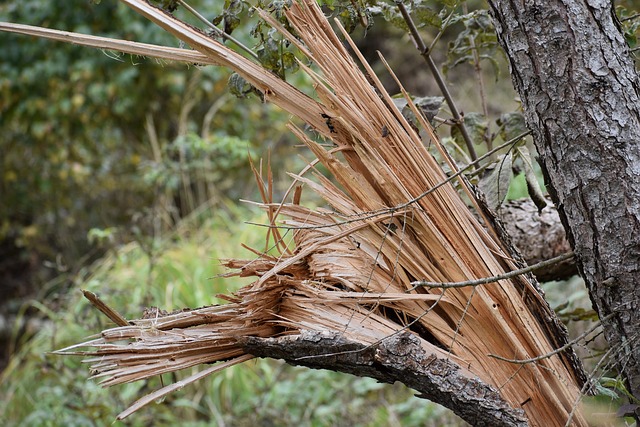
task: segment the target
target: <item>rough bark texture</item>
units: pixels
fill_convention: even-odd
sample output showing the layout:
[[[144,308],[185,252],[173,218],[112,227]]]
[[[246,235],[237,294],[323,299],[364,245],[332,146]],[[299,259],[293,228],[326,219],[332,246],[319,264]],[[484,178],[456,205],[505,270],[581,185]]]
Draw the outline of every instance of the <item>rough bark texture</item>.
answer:
[[[571,247],[566,237],[565,231],[561,222],[556,208],[551,204],[540,212],[533,202],[529,199],[521,199],[508,202],[499,209],[498,214],[513,243],[518,249],[527,263],[531,265],[550,259],[571,251]],[[567,279],[578,272],[573,258],[541,270],[536,270],[535,275],[539,282]]]
[[[276,338],[263,338],[245,337],[240,340],[247,352],[256,356],[283,359],[289,364],[309,367],[317,369],[330,369],[361,376],[371,377],[386,383],[393,383],[399,381],[419,392],[419,396],[439,403],[449,408],[466,421],[475,426],[527,426],[528,422],[523,410],[510,407],[496,389],[462,371],[459,366],[447,359],[426,353],[415,336],[410,333],[403,333],[389,337],[377,345],[369,347],[349,341],[339,335],[314,331],[304,331],[299,335]]]
[[[604,324],[605,335],[610,345],[614,347],[619,369],[628,382],[629,390],[640,398],[640,287],[638,281],[640,269],[640,113],[638,77],[609,0],[549,0],[521,1],[489,0],[499,39],[509,57],[513,79],[522,100],[527,122],[532,131],[551,193],[577,257],[578,267],[588,286],[592,301],[601,318],[612,312],[616,314]]]

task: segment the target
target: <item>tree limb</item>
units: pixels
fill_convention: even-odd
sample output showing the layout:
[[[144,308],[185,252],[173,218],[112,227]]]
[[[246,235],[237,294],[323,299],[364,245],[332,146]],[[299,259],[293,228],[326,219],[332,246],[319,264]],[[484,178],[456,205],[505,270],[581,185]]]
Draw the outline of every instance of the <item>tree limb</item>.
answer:
[[[466,421],[475,426],[528,426],[523,410],[510,407],[495,388],[471,376],[452,361],[426,352],[420,345],[418,338],[408,332],[392,336],[373,346],[366,346],[360,343],[347,340],[338,333],[313,331],[302,331],[300,335],[291,335],[275,338],[241,337],[239,341],[245,351],[255,356],[283,359],[290,364],[319,369],[337,370],[359,376],[371,377],[385,383],[401,382],[417,391],[419,397],[437,402],[449,408]]]

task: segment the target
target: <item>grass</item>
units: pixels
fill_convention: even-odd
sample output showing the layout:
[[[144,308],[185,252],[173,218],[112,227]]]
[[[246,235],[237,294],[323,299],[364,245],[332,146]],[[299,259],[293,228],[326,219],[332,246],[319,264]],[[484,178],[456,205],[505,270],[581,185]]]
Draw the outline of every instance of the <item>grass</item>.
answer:
[[[244,243],[258,247],[264,238],[262,229],[241,223],[238,217],[258,222],[264,218],[243,210],[237,215],[223,215],[198,223],[185,223],[159,241],[160,251],[152,268],[147,255],[138,244],[132,243],[116,249],[75,277],[61,277],[58,281],[72,281],[71,290],[63,295],[50,295],[45,301],[32,301],[29,309],[39,311],[44,319],[43,326],[26,342],[22,343],[0,378],[0,426],[102,426],[112,425],[145,426],[149,425],[220,426],[377,426],[460,425],[461,421],[444,408],[413,396],[413,392],[402,385],[383,385],[370,378],[360,378],[328,371],[317,371],[289,366],[279,361],[257,360],[221,372],[169,396],[163,401],[143,409],[124,422],[114,422],[115,416],[142,395],[176,379],[169,375],[143,382],[103,389],[93,380],[88,380],[89,371],[79,358],[54,356],[46,353],[75,343],[109,326],[108,319],[92,307],[81,295],[81,288],[98,293],[103,300],[127,317],[139,317],[146,300],[166,310],[218,303],[215,294],[232,291],[245,283],[236,278],[229,280],[214,277],[222,272],[217,258],[248,256],[239,244]]]

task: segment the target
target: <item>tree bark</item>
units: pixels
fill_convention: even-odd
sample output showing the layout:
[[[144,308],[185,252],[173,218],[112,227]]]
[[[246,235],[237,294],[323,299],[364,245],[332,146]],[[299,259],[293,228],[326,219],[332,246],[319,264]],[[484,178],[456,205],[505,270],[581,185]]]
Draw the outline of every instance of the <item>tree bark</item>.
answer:
[[[561,255],[572,250],[566,236],[565,231],[561,222],[556,207],[550,204],[540,212],[531,199],[520,199],[506,202],[497,213],[512,242],[520,252],[528,265],[532,265]],[[539,282],[547,282],[553,280],[566,280],[578,272],[573,258],[540,270],[536,270],[534,274]]]
[[[432,354],[427,354],[420,344],[419,339],[409,332],[391,336],[376,345],[368,347],[360,343],[348,341],[341,334],[313,331],[301,331],[300,335],[292,335],[275,338],[244,337],[239,340],[246,352],[256,356],[283,359],[289,364],[304,366],[316,369],[326,369],[374,378],[382,382],[391,383],[399,381],[419,392],[419,397],[424,397],[447,407],[473,426],[510,427],[523,427],[529,425],[525,412],[520,408],[512,408],[502,397],[497,389],[465,373],[459,366],[448,359]]]
[[[527,1],[489,0],[499,40],[508,55],[513,80],[522,100],[527,122],[532,131],[550,193],[558,209],[577,259],[579,269],[588,287],[592,302],[601,319],[613,312],[613,317],[603,322],[606,339],[614,349],[619,371],[627,381],[628,390],[640,398],[640,287],[638,283],[640,272],[640,114],[638,77],[610,2],[603,0],[539,0]]]

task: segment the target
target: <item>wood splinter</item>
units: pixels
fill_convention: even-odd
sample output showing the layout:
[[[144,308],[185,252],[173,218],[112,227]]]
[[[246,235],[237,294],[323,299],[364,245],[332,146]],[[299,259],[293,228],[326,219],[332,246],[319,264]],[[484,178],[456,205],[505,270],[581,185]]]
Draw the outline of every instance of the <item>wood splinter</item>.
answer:
[[[108,317],[112,321],[119,326],[128,326],[129,322],[120,314],[114,309],[110,307],[99,298],[98,295],[90,291],[82,290],[84,297],[91,302],[91,304]]]

